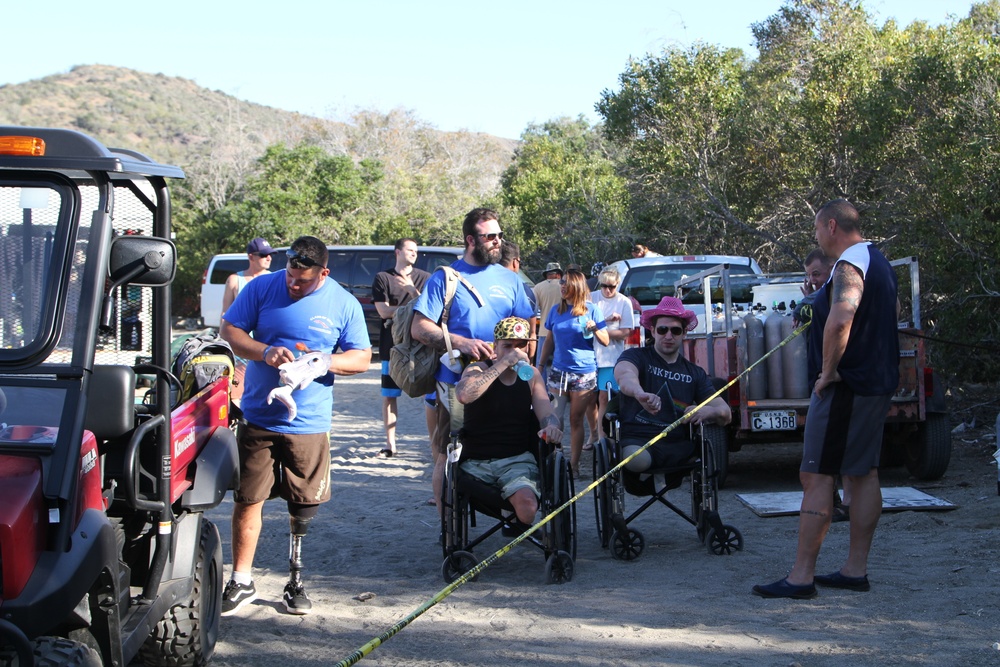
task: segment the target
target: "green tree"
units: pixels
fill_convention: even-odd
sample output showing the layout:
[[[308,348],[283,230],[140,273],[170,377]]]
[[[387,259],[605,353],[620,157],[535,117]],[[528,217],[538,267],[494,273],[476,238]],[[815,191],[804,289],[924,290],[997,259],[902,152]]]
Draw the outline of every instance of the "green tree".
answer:
[[[522,135],[522,143],[515,152],[514,163],[503,173],[498,203],[503,216],[505,232],[521,244],[522,255],[538,268],[550,260],[584,263],[595,260],[611,260],[619,258],[633,238],[626,216],[628,196],[624,181],[616,172],[611,146],[598,130],[581,117],[577,119],[560,118],[539,125],[531,124]]]
[[[994,185],[1000,177],[995,138],[1000,130],[1000,43],[997,39],[1000,11],[997,0],[972,6],[969,17],[934,29],[919,21],[901,30],[892,20],[878,27],[859,2],[846,0],[790,0],[774,15],[753,26],[759,57],[748,63],[739,53],[701,44],[632,62],[620,78],[620,90],[605,91],[599,104],[609,138],[622,150],[636,223],[672,241],[674,250],[754,254],[770,270],[792,269],[813,244],[811,221],[816,206],[835,197],[847,197],[862,210],[865,236],[879,243],[890,257],[916,255],[921,259],[924,320],[934,332],[957,340],[969,331],[979,332],[988,344],[998,337],[995,307],[1000,271],[996,266],[998,238]],[[992,357],[939,346],[932,351],[954,372],[994,378],[1000,365]]]

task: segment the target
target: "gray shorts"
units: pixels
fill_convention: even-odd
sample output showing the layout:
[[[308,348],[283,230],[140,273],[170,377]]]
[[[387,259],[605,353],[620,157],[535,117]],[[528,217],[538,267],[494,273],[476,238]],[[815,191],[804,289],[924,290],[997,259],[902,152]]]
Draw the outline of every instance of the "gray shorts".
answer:
[[[837,382],[827,387],[821,399],[813,392],[806,420],[801,471],[829,475],[863,476],[879,465],[884,425],[892,395],[878,396],[858,396],[843,382]]]
[[[489,485],[500,489],[502,498],[506,499],[522,488],[530,488],[537,498],[540,497],[539,488],[539,471],[534,456],[526,452],[516,456],[499,459],[480,460],[472,459],[463,461],[460,466],[463,472],[472,476]]]

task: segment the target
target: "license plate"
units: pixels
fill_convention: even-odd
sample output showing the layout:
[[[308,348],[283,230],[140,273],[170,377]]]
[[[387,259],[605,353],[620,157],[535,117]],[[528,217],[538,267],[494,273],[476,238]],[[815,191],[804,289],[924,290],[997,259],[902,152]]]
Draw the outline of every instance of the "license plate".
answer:
[[[751,413],[751,427],[753,431],[794,430],[797,428],[796,417],[796,411],[772,410],[774,411],[760,411]]]

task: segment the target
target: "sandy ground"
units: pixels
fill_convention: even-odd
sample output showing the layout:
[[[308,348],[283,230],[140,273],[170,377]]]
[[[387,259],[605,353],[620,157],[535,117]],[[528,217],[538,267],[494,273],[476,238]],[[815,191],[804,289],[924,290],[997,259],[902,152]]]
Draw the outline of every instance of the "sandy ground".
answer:
[[[591,495],[578,502],[579,540],[575,577],[566,585],[546,585],[542,553],[527,543],[519,546],[370,653],[361,664],[390,665],[831,665],[998,665],[1000,652],[992,647],[1000,638],[1000,538],[993,427],[998,401],[994,392],[979,408],[983,425],[955,435],[951,468],[942,480],[925,484],[911,479],[903,468],[882,471],[883,486],[913,486],[960,506],[951,512],[900,512],[883,515],[870,560],[871,592],[863,593],[825,589],[812,601],[765,600],[749,594],[751,586],[784,577],[792,562],[798,517],[759,518],[733,497],[736,493],[799,490],[795,445],[756,446],[731,455],[730,483],[719,495],[722,520],[741,529],[746,550],[731,556],[713,556],[701,545],[693,528],[663,507],[653,507],[632,524],[646,535],[646,551],[636,562],[619,562],[598,544]],[[322,508],[305,542],[306,582],[315,610],[305,618],[286,614],[279,598],[287,575],[287,513],[279,500],[268,503],[254,570],[260,598],[235,617],[224,618],[213,666],[333,665],[407,616],[443,588],[437,511],[428,504],[431,471],[421,401],[401,398],[400,455],[388,461],[374,458],[383,443],[377,365],[368,374],[336,381],[333,427],[333,500]],[[846,550],[848,525],[834,524],[820,556],[819,572],[838,570]],[[222,532],[228,573],[230,500],[210,514]],[[498,535],[476,550],[481,560],[505,544]],[[970,420],[975,410],[953,410],[954,423]],[[686,507],[685,489],[677,490],[674,500]],[[627,507],[635,509],[639,499],[628,496]],[[375,595],[364,602],[354,598],[364,592]]]

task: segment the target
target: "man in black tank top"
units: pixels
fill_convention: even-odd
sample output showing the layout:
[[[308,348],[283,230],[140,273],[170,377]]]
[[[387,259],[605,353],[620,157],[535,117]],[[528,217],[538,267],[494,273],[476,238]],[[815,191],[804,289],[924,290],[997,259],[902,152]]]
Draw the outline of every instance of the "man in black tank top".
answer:
[[[890,263],[859,231],[859,213],[847,200],[839,199],[825,204],[815,215],[814,224],[817,243],[828,256],[837,258],[830,281],[817,291],[808,335],[810,376],[815,382],[806,419],[800,479],[804,489],[799,518],[799,535],[794,565],[786,579],[753,587],[752,592],[763,597],[804,599],[817,596],[816,585],[868,592],[867,561],[874,533],[883,506],[877,471],[885,418],[898,383],[897,280]],[[816,560],[832,519],[834,478],[840,473],[851,486],[850,520],[851,526],[847,558],[840,570],[827,574],[815,574]]]
[[[527,351],[528,342],[532,340],[529,323],[521,318],[509,317],[499,321],[494,330],[495,359],[472,363],[464,371],[455,389],[457,400],[465,406],[463,427],[460,432],[462,471],[500,490],[502,497],[511,503],[520,522],[528,525],[533,524],[538,507],[539,493],[538,488],[539,472],[534,453],[539,438],[558,443],[562,437],[559,421],[553,413],[545,385],[538,370],[531,366]]]

